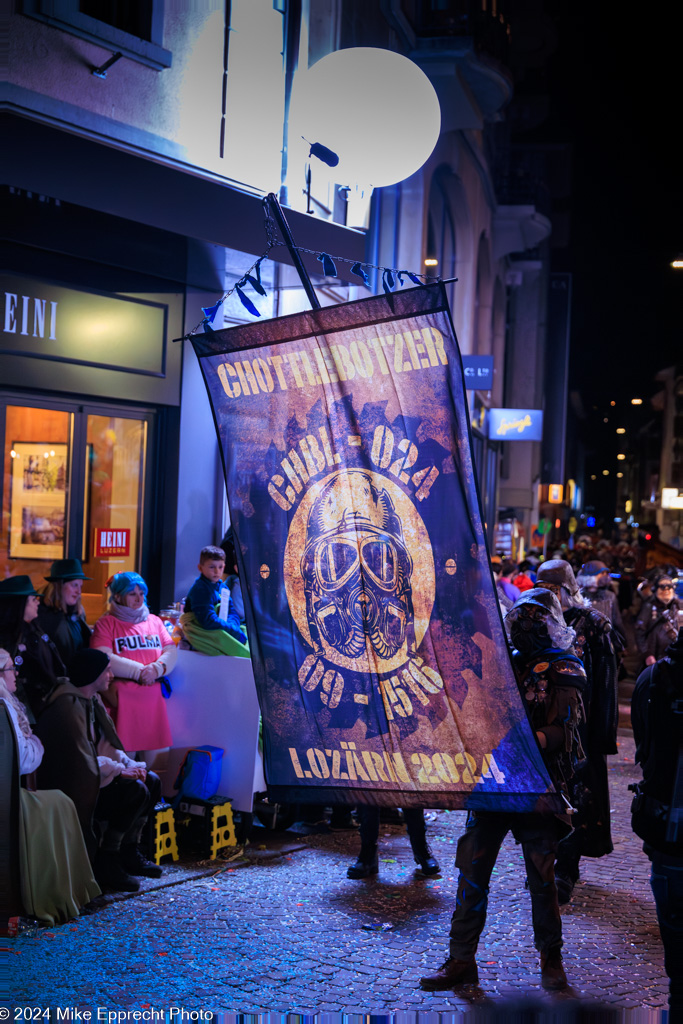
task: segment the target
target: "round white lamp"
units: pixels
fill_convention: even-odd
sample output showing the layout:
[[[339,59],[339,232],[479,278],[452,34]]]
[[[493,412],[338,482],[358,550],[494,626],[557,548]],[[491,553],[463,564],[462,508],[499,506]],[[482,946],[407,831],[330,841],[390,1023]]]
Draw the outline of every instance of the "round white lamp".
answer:
[[[413,61],[392,51],[377,48],[359,47],[333,51],[297,77],[292,98],[290,136],[302,136],[310,145],[316,143],[326,147],[339,157],[339,164],[329,170],[330,177],[339,185],[381,187],[399,182],[416,172],[430,156],[438,140],[441,122],[440,106],[435,90],[426,75]]]

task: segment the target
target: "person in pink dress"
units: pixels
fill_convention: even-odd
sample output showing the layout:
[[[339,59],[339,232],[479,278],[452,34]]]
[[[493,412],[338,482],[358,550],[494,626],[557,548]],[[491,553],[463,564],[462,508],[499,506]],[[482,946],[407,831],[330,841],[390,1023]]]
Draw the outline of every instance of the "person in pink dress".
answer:
[[[122,572],[114,575],[109,582],[109,612],[95,624],[90,646],[108,654],[115,677],[104,697],[125,750],[137,759],[151,765],[158,756],[166,753],[171,744],[171,734],[160,679],[172,670],[177,660],[177,650],[161,619],[150,613],[146,600],[148,589],[144,579],[136,572]]]

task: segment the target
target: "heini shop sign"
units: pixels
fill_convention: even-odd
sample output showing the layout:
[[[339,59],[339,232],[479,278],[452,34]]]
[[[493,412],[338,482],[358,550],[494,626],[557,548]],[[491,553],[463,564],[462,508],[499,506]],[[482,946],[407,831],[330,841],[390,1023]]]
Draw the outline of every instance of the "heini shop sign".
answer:
[[[0,278],[0,355],[36,358],[161,377],[166,373],[167,308],[164,304],[135,296],[109,294],[92,290],[69,288],[54,283],[4,273]]]
[[[5,300],[3,333],[57,340],[56,332],[58,301],[26,295],[22,295],[15,292],[5,291]]]
[[[524,409],[490,409],[487,414],[488,422],[488,435],[490,439],[511,441],[512,440],[538,441],[542,440],[543,420],[543,414],[542,410]]]
[[[130,553],[130,538],[131,532],[130,528],[122,529],[109,529],[95,528],[95,557],[100,558],[106,558],[116,556],[128,556]]]

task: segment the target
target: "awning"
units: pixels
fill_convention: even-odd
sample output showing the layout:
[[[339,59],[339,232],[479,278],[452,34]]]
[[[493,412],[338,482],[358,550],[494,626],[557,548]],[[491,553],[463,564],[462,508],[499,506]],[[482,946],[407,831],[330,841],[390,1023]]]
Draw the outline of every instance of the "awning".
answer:
[[[261,196],[245,192],[224,182],[162,163],[151,155],[119,149],[113,142],[98,141],[24,117],[4,112],[0,121],[6,165],[3,176],[9,185],[203,241],[258,255],[266,249]],[[365,234],[291,209],[285,211],[296,245],[361,263],[365,258]],[[321,267],[315,257],[305,253],[301,255],[310,274],[320,275]],[[273,251],[273,257],[287,264],[293,262],[284,246]],[[348,264],[337,264],[338,276],[351,281]]]

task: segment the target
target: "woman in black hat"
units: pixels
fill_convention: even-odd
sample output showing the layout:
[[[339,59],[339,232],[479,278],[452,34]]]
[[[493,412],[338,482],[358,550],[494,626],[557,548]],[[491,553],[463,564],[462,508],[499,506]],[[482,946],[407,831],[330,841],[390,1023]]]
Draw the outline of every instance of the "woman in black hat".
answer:
[[[91,631],[86,622],[85,612],[81,600],[83,581],[90,578],[83,573],[81,562],[76,558],[58,560],[53,562],[49,576],[44,578],[49,583],[42,596],[38,613],[38,625],[42,631],[48,635],[55,645],[65,665],[69,666],[78,650],[89,647]]]
[[[67,675],[65,667],[57,649],[46,633],[42,632],[36,623],[39,606],[38,595],[28,575],[18,575],[0,581],[0,644],[13,658],[23,685],[24,692],[34,714],[38,715],[44,699],[56,685],[58,679]]]
[[[33,586],[29,576],[22,575],[10,577],[0,582],[0,647],[6,649],[13,658],[21,640],[25,625],[36,619],[38,610],[38,593]]]

